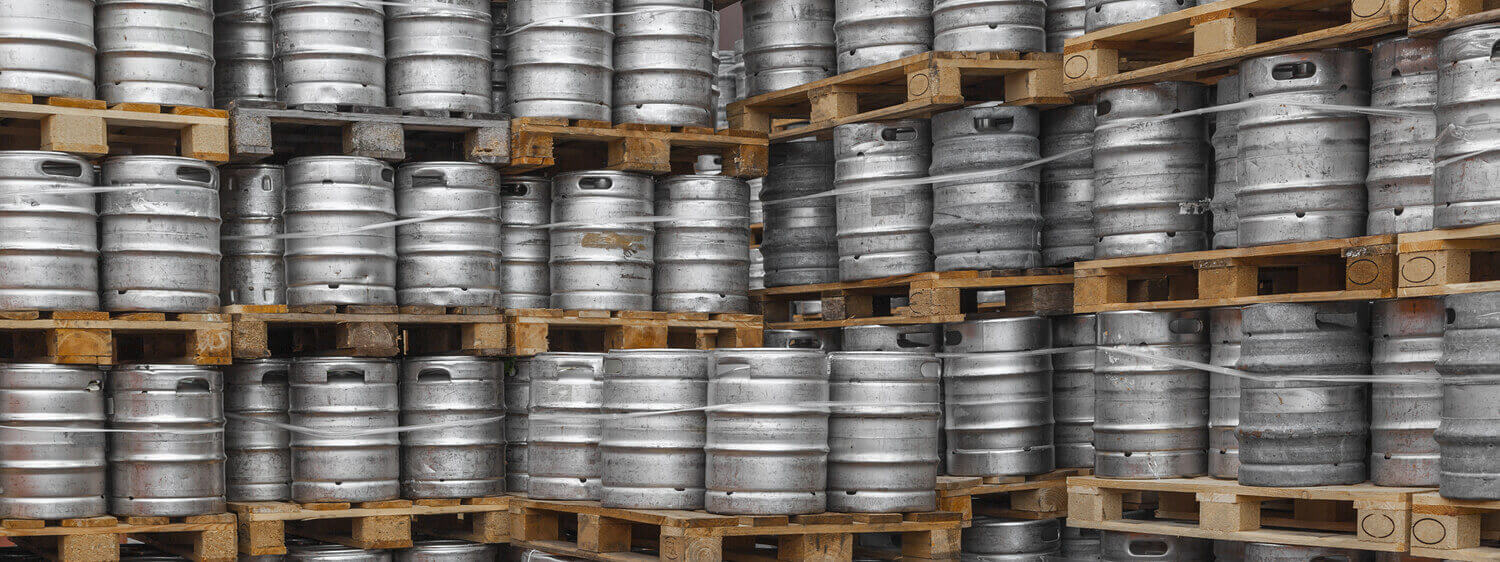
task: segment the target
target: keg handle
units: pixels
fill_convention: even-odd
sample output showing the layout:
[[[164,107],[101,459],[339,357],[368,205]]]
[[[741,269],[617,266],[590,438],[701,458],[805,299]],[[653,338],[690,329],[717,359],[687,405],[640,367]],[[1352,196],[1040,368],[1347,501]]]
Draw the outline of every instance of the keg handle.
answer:
[[[976,117],[973,121],[975,130],[979,132],[1010,132],[1014,127],[1014,117]]]
[[[210,384],[206,379],[200,378],[190,378],[179,380],[175,390],[177,394],[192,393],[206,393],[210,392]]]
[[[1170,331],[1175,334],[1193,334],[1203,332],[1203,323],[1201,320],[1192,318],[1179,318],[1171,320],[1168,326]]]
[[[426,171],[412,174],[410,181],[410,187],[447,187],[448,183],[444,174],[440,171]]]
[[[208,185],[213,185],[213,170],[201,167],[193,166],[178,166],[176,170],[176,175],[178,179],[186,182]]]
[[[80,178],[83,174],[83,166],[75,162],[52,160],[46,160],[41,162],[40,167],[41,172],[47,175],[65,177]]]
[[[1316,75],[1317,69],[1316,63],[1312,61],[1301,61],[1297,62],[1290,62],[1278,64],[1272,67],[1271,73],[1271,77],[1275,80],[1281,81],[1303,79],[1310,78]]]
[[[612,186],[612,179],[604,176],[588,176],[577,179],[577,184],[580,189],[589,190],[609,190]]]
[[[452,377],[450,371],[444,368],[432,367],[422,369],[418,374],[416,379],[420,382],[444,382],[451,381]]]
[[[1310,558],[1307,562],[1350,562],[1348,555],[1334,554],[1332,555],[1321,555]]]
[[[500,187],[500,196],[513,196],[517,197],[527,195],[529,192],[529,188],[526,184],[517,182],[513,182],[509,183],[502,183]]]
[[[913,127],[890,127],[881,129],[880,134],[881,140],[889,142],[896,141],[913,141],[917,140],[919,136],[917,130]]]
[[[787,348],[794,349],[821,349],[822,345],[821,341],[814,337],[794,337],[787,340]]]
[[[1170,554],[1173,550],[1167,542],[1157,539],[1133,539],[1127,545],[1127,553],[1133,556],[1164,556]]]
[[[362,383],[366,380],[364,370],[342,369],[336,370],[328,370],[325,375],[325,381],[328,383]]]
[[[1099,101],[1095,104],[1095,109],[1096,117],[1102,117],[1108,114],[1112,111],[1112,103],[1107,100]]]
[[[1328,327],[1353,328],[1359,325],[1357,314],[1352,313],[1317,312],[1314,316],[1315,325],[1321,329]]]
[[[261,385],[270,386],[282,386],[288,384],[288,372],[285,370],[274,370],[263,373],[260,383]]]
[[[750,368],[748,362],[742,359],[736,358],[718,359],[715,364],[715,375],[725,375],[733,372]]]
[[[935,342],[932,342],[929,333],[924,332],[922,333],[903,333],[897,334],[897,346],[904,348],[921,348],[933,346]]]

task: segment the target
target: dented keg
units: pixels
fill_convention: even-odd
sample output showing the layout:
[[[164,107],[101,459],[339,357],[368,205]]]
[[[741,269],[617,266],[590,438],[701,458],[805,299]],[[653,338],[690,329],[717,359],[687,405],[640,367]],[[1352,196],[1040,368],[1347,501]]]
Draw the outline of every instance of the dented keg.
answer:
[[[215,0],[214,5],[216,12],[213,29],[214,51],[214,107],[225,108],[231,102],[254,101],[273,101],[277,100],[274,63],[274,44],[271,13],[273,0]]]
[[[1219,373],[1210,373],[1208,456],[1208,474],[1216,478],[1227,479],[1236,479],[1238,474],[1239,458],[1237,431],[1239,423],[1240,377]],[[1232,369],[1237,367],[1240,357],[1243,338],[1242,311],[1239,307],[1209,309],[1210,325],[1209,329],[1210,345],[1209,364]]]
[[[225,418],[223,405],[224,379],[215,368],[190,365],[127,364],[114,367],[109,374],[109,428],[133,431],[109,434],[110,514],[121,516],[174,517],[223,513],[225,509]]]
[[[1430,230],[1433,226],[1433,153],[1437,128],[1434,107],[1438,90],[1438,39],[1399,37],[1376,42],[1372,49],[1373,82],[1371,87],[1370,106],[1374,108],[1418,111],[1416,115],[1367,115],[1370,130],[1366,184],[1368,195],[1367,234],[1389,234]]]
[[[603,421],[600,415],[604,397],[602,375],[603,353],[541,353],[530,359],[530,404],[528,417],[527,468],[527,495],[535,499],[578,500],[597,500],[601,498],[604,467],[599,446],[603,437]]]
[[[749,311],[748,280],[750,235],[748,214],[749,186],[745,181],[731,177],[714,175],[681,175],[667,177],[656,183],[655,199],[656,217],[677,219],[658,223],[655,228],[654,310],[672,312],[742,313]]]
[[[1075,153],[1050,162],[1041,167],[1042,215],[1041,249],[1042,265],[1059,266],[1094,258],[1095,235],[1093,222],[1094,176],[1092,152],[1095,126],[1095,108],[1091,105],[1072,105],[1042,113],[1041,156],[1051,157],[1067,153]]]
[[[282,215],[286,188],[283,166],[274,164],[236,164],[221,166],[220,212],[222,219],[220,246],[223,255],[220,270],[220,301],[226,305],[263,305],[286,304],[286,280],[284,262],[285,241],[276,237],[283,233]]]
[[[1103,562],[1200,562],[1213,559],[1212,541],[1196,538],[1111,531],[1102,531],[1100,539]]]
[[[829,376],[825,354],[818,350],[744,348],[712,350],[712,369],[709,375],[706,454],[705,508],[709,513],[747,515],[785,515],[819,513],[826,509],[825,489],[829,448]]]
[[[834,27],[836,38],[838,72],[843,73],[933,50],[933,0],[835,0]]]
[[[550,254],[550,231],[542,227],[551,221],[551,183],[546,178],[531,176],[502,177],[500,189],[501,253],[501,306],[506,309],[525,308],[548,308],[550,298],[550,276],[548,266]]]
[[[600,447],[603,468],[601,504],[606,507],[633,509],[702,509],[704,493],[704,446],[706,439],[706,419],[702,408],[707,405],[708,355],[705,351],[673,349],[610,350],[603,359],[603,414],[616,414],[605,419]]]
[[[1449,295],[1445,297],[1447,321],[1443,331],[1442,355],[1437,365],[1443,384],[1442,419],[1435,436],[1440,448],[1440,494],[1445,498],[1487,500],[1500,499],[1500,414],[1496,413],[1495,405],[1500,402],[1500,384],[1495,378],[1500,372],[1500,350],[1494,343],[1500,340],[1500,292]]]
[[[766,216],[761,250],[765,259],[765,285],[769,287],[837,282],[839,278],[835,196],[800,199],[834,189],[834,154],[832,142],[813,139],[800,139],[795,141],[773,144],[769,152],[769,166],[761,194]],[[800,198],[794,201],[782,201],[790,198]]]
[[[1094,385],[1095,345],[1097,336],[1096,319],[1093,314],[1052,317],[1052,346],[1058,348],[1082,347],[1086,349],[1053,355],[1053,406],[1054,426],[1053,431],[1056,466],[1060,468],[1088,468],[1094,466],[1093,428],[1095,400]]]
[[[842,328],[840,336],[842,351],[885,351],[938,352],[942,344],[942,331],[940,325],[916,325],[873,325],[849,326]]]
[[[212,107],[214,69],[213,0],[96,0],[95,31],[98,53],[98,97],[108,103],[143,103],[181,106]]]
[[[491,42],[492,24],[489,0],[407,0],[385,7],[385,49],[388,76],[387,93],[390,106],[405,109],[469,112],[491,112]]]
[[[229,417],[225,427],[227,501],[286,501],[291,499],[290,431],[272,424],[287,424],[289,420],[289,393],[288,380],[290,361],[286,359],[268,358],[264,359],[242,359],[224,368],[225,389],[224,408]]]
[[[941,453],[939,439],[942,396],[940,360],[930,353],[897,351],[847,351],[828,354],[831,411],[828,422],[827,508],[835,512],[906,512],[936,510],[938,500],[934,491]]]
[[[1370,434],[1371,438],[1370,477],[1373,484],[1386,486],[1433,486],[1439,484],[1439,448],[1433,436],[1442,416],[1442,387],[1437,381],[1436,363],[1442,356],[1442,341],[1446,312],[1440,297],[1376,301],[1372,309],[1371,336],[1371,365],[1375,378],[1429,379],[1433,382],[1374,383],[1371,387]]]
[[[1494,63],[1493,54],[1500,41],[1500,23],[1459,28],[1444,36],[1439,46],[1438,59],[1438,88],[1436,107],[1438,139],[1434,154],[1434,227],[1449,228],[1500,222],[1500,161],[1493,156],[1500,149],[1500,122],[1492,118],[1500,109],[1500,67]]]
[[[22,363],[0,364],[0,439],[0,487],[5,493],[0,496],[0,517],[8,519],[61,519],[106,516],[106,434],[95,431],[105,428],[107,398],[103,390],[104,372],[93,366]],[[26,431],[26,427],[77,428],[79,432]]]
[[[611,90],[614,69],[613,50],[613,17],[572,17],[587,14],[607,14],[613,12],[612,0],[517,0],[510,2],[509,25],[513,31],[508,44],[509,112],[518,117],[554,117],[578,119],[611,120]]]
[[[1201,117],[1154,119],[1169,114],[1203,108],[1206,94],[1201,84],[1177,82],[1121,86],[1099,92],[1095,98],[1096,116],[1093,157],[1094,173],[1094,217],[1097,259],[1202,250],[1208,248],[1205,217],[1195,208],[1210,194],[1205,169],[1207,150]]]
[[[1366,551],[1350,549],[1263,543],[1246,543],[1244,547],[1244,562],[1361,562],[1369,559],[1372,554]]]
[[[527,357],[516,357],[512,367],[505,373],[504,388],[505,417],[503,424],[505,447],[505,457],[506,491],[520,493],[528,488],[527,448],[529,434],[530,378],[534,359]]]
[[[836,214],[840,281],[850,281],[930,271],[934,268],[933,238],[929,231],[933,220],[932,189],[924,184],[866,190],[865,185],[876,182],[926,177],[930,163],[931,147],[928,120],[907,119],[894,121],[838,125],[834,130],[835,188],[854,191],[836,196]]]
[[[706,9],[703,0],[615,0],[613,61],[614,73],[612,118],[615,123],[641,123],[680,126],[713,126],[711,87],[715,68],[712,59],[716,28],[713,13]]]
[[[1098,349],[1096,355],[1094,445],[1096,450],[1095,474],[1105,478],[1149,479],[1200,476],[1207,471],[1207,458],[1210,378],[1202,371],[1123,353],[1110,353],[1112,349],[1203,363],[1209,358],[1208,329],[1203,311],[1114,311],[1097,313]]]
[[[285,170],[287,187],[284,218],[285,232],[296,236],[287,239],[285,253],[288,305],[333,304],[396,305],[397,261],[395,227],[368,229],[371,225],[387,223],[396,219],[394,171],[389,165],[371,158],[346,156],[310,156],[290,159]]]
[[[1054,470],[1052,387],[1052,357],[1048,355],[1018,355],[1014,353],[1050,348],[1051,330],[1047,319],[1036,316],[973,321],[945,325],[944,352],[951,355],[944,358],[944,406],[947,443],[947,472],[952,476],[1008,476],[1041,474]]]
[[[95,2],[91,0],[44,0],[6,3],[0,10],[0,41],[8,46],[0,54],[0,90],[19,92],[40,96],[60,96],[93,99],[96,94]]]
[[[0,309],[96,310],[100,307],[98,225],[95,194],[89,192],[96,182],[94,168],[84,158],[60,152],[28,151],[0,151],[0,272]],[[8,5],[0,10],[13,9],[18,5]],[[50,190],[75,192],[45,193]]]
[[[968,559],[972,554],[977,560],[1001,562],[1047,562],[1061,556],[1061,519],[1013,519],[997,517],[977,516],[973,519],[972,526],[964,530],[961,541],[964,558]]]
[[[1062,52],[1066,40],[1082,35],[1085,31],[1085,22],[1087,9],[1086,0],[1046,0],[1046,14],[1045,27],[1047,52]]]
[[[402,495],[405,499],[459,498],[497,496],[505,492],[503,416],[504,412],[502,365],[498,359],[464,356],[422,356],[404,358],[399,383],[402,426],[421,426],[435,424],[460,424],[430,429],[400,433]]]
[[[966,180],[936,182],[932,188],[931,233],[936,271],[1034,268],[1040,265],[1040,231],[1042,226],[1039,167],[1029,168]],[[1041,156],[1039,142],[1040,120],[1038,111],[1028,107],[995,106],[959,109],[934,115],[931,120],[932,140],[930,175],[937,176],[948,174],[1012,168],[1035,161]]]
[[[503,546],[494,544],[476,543],[463,540],[443,539],[415,540],[410,548],[395,550],[395,561],[400,562],[493,562],[498,560]]]
[[[326,104],[383,106],[387,103],[384,8],[382,3],[357,0],[328,0],[313,2],[275,2],[272,9],[275,51],[276,87],[279,100],[293,107],[311,104]]]
[[[401,225],[395,228],[396,238],[398,303],[405,306],[474,307],[500,307],[502,290],[500,199],[498,170],[488,165],[465,162],[422,162],[402,165],[396,172],[395,190],[397,215],[400,220],[435,219]]]
[[[291,439],[292,461],[292,499],[299,502],[353,502],[390,500],[399,497],[401,491],[399,439],[397,433],[360,433],[366,431],[398,427],[399,423],[398,365],[394,360],[378,358],[331,357],[297,357],[292,360],[290,375],[290,419],[292,425],[312,429],[318,432],[294,432]]]
[[[837,70],[834,27],[835,13],[833,0],[746,0],[742,3],[744,18],[744,64],[749,90],[745,94],[753,96],[798,86],[832,76]]]
[[[1043,0],[932,0],[932,22],[933,28],[932,51],[992,51],[1009,50],[1031,52],[1046,51],[1046,30],[1047,3]]]
[[[552,220],[563,225],[551,229],[549,264],[552,294],[549,305],[553,308],[604,310],[650,310],[652,306],[655,225],[639,220],[653,216],[653,182],[650,176],[611,171],[584,171],[559,174],[552,179]],[[619,223],[608,219],[623,219]]]
[[[1236,110],[1216,112],[1212,118],[1214,126],[1211,142],[1214,153],[1214,167],[1211,208],[1213,227],[1212,248],[1217,249],[1238,247],[1237,195],[1239,190],[1239,141],[1238,126],[1241,111]],[[1220,78],[1215,88],[1215,106],[1221,106],[1233,104],[1241,101],[1240,78],[1237,74]]]
[[[113,311],[199,312],[216,310],[220,305],[220,212],[218,171],[212,164],[196,159],[166,156],[116,156],[102,162],[102,185],[119,189],[100,194],[100,282],[105,310]]]
[[[1198,5],[1198,0],[1086,0],[1085,30],[1091,32],[1119,25],[1145,20]]]
[[[763,346],[769,348],[794,349],[812,349],[826,352],[837,351],[841,349],[841,336],[839,328],[829,328],[825,329],[772,329],[763,331]]]

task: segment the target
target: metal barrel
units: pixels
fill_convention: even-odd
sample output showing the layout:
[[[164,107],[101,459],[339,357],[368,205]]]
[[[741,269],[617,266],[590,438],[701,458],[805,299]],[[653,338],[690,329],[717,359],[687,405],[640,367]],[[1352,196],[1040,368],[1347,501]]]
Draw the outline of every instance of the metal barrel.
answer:
[[[1246,562],[1245,553],[1248,543],[1238,541],[1222,540],[1213,540],[1213,548],[1214,562]]]
[[[1095,242],[1093,210],[1094,194],[1094,175],[1092,149],[1094,144],[1095,116],[1094,105],[1073,105],[1042,113],[1041,157],[1051,157],[1074,151],[1082,151],[1050,162],[1041,167],[1042,214],[1041,251],[1042,265],[1057,266],[1093,259]]]
[[[829,451],[829,375],[825,353],[816,350],[744,348],[712,350],[712,369],[709,375],[705,483],[705,509],[710,513],[748,515],[784,515],[818,513],[826,509],[827,462]]]
[[[1433,382],[1374,383],[1371,387],[1370,418],[1370,480],[1377,486],[1437,486],[1440,480],[1439,447],[1433,436],[1442,418],[1442,386],[1438,381],[1437,362],[1441,357],[1446,310],[1440,297],[1376,301],[1373,305],[1371,328],[1371,366],[1375,378],[1428,379]]]
[[[764,204],[761,199],[760,194],[764,187],[764,178],[752,178],[754,179],[745,180],[750,188],[749,211],[750,224],[763,224],[765,220],[765,215]]]
[[[130,431],[109,434],[109,511],[112,515],[172,517],[221,513],[225,511],[224,379],[215,368],[189,365],[126,364],[114,367],[108,375],[109,428]]]
[[[504,388],[505,418],[503,422],[503,434],[505,442],[505,457],[506,490],[518,493],[528,489],[527,447],[529,440],[529,423],[530,379],[533,359],[525,357],[517,357],[509,370],[505,373]]]
[[[1046,27],[1047,5],[1044,0],[932,0],[933,51],[981,50],[985,51],[1008,50],[1039,52],[1046,50]]]
[[[653,216],[653,179],[649,176],[610,171],[583,171],[560,174],[552,179],[552,220],[563,225],[551,229],[551,251],[549,263],[552,293],[550,304],[552,308],[613,310],[651,310],[652,304],[655,224],[639,220]]]
[[[604,355],[597,353],[543,353],[532,357],[530,365],[530,400],[527,451],[527,496],[538,499],[579,500],[599,500],[602,495],[602,477],[604,470],[600,448],[603,437],[603,420],[600,414],[603,403],[602,365]]]
[[[315,1],[275,3],[272,12],[277,98],[288,105],[326,104],[384,106],[387,102],[384,9],[383,4],[371,1],[349,0],[315,0]]]
[[[835,0],[834,20],[838,73],[844,73],[932,50],[934,37],[932,16],[933,0]]]
[[[331,357],[297,357],[292,360],[290,375],[290,419],[292,425],[310,429],[317,432],[293,432],[291,441],[292,459],[292,498],[299,502],[351,502],[391,500],[400,496],[400,437],[395,433],[374,431],[397,427],[399,423],[398,365],[394,360],[377,358]]]
[[[1367,234],[1390,234],[1431,230],[1433,226],[1433,153],[1436,141],[1437,119],[1434,110],[1438,92],[1438,38],[1397,37],[1376,42],[1371,51],[1373,81],[1370,94],[1370,107],[1375,108],[1409,110],[1423,113],[1396,116],[1368,114],[1369,129],[1368,170],[1365,182],[1368,199]]]
[[[1114,311],[1097,313],[1098,343],[1095,371],[1095,420],[1094,424],[1095,474],[1107,478],[1146,479],[1202,476],[1207,470],[1209,395],[1209,377],[1203,371],[1108,350],[1116,349],[1202,363],[1209,359],[1207,317],[1202,311]]]
[[[225,427],[227,501],[286,501],[291,499],[291,482],[290,431],[274,424],[289,424],[289,376],[290,360],[277,358],[239,360],[224,368],[224,408],[226,413],[245,418],[228,417]]]
[[[753,96],[798,86],[832,76],[837,70],[834,27],[835,13],[833,0],[746,0],[742,3],[744,18],[744,64],[749,91],[744,93]]]
[[[1051,344],[1051,330],[1047,318],[1027,317],[971,321],[945,325],[944,352],[952,355],[944,358],[944,408],[947,440],[946,463],[948,474],[960,476],[1005,476],[1041,474],[1054,470],[1052,386],[1052,356],[1014,353],[1048,348]]]
[[[1246,60],[1239,65],[1242,97],[1264,102],[1242,110],[1239,125],[1239,188],[1236,199],[1240,246],[1250,246],[1351,237],[1364,234],[1367,217],[1365,180],[1368,166],[1369,125],[1364,114],[1323,107],[1308,107],[1302,104],[1360,107],[1369,106],[1369,54],[1358,49],[1330,49],[1273,55]]]
[[[861,189],[872,182],[926,177],[930,163],[931,147],[928,121],[920,118],[894,121],[839,125],[834,130],[835,188],[854,191],[836,195],[836,218],[840,281],[850,281],[930,271],[934,268],[933,239],[930,230],[933,221],[932,188],[924,184],[878,189]]]
[[[935,489],[941,453],[939,440],[942,410],[941,361],[931,353],[896,351],[845,351],[828,354],[831,410],[828,420],[827,508],[833,512],[908,512],[933,510],[938,506]]]
[[[679,126],[713,126],[711,88],[715,69],[712,58],[716,29],[713,12],[709,11],[702,0],[616,0],[614,23],[614,73],[612,118],[615,123],[643,123]]]
[[[501,219],[501,301],[503,308],[548,308],[550,298],[550,276],[548,266],[550,254],[550,230],[541,227],[551,221],[551,183],[547,178],[529,176],[502,177],[500,188]]]
[[[1196,562],[1213,559],[1212,541],[1205,539],[1112,531],[1102,531],[1100,541],[1103,553],[1102,562]]]
[[[105,374],[94,366],[7,363],[0,366],[0,437],[0,488],[6,492],[0,499],[0,516],[9,519],[62,519],[106,516],[106,434],[87,431],[104,429],[106,417],[106,398],[102,384]],[[80,432],[27,431],[27,427],[78,428]]]
[[[763,331],[763,345],[768,348],[789,349],[807,349],[818,350],[826,352],[837,351],[841,349],[841,334],[839,329],[834,328],[826,329],[772,329]]]
[[[989,562],[1046,562],[1060,557],[1062,541],[1061,530],[1063,526],[1060,519],[1039,519],[1035,520],[982,516],[975,516],[971,526],[964,531],[961,542],[962,550],[965,560],[974,554],[977,559]]]
[[[1086,31],[1091,32],[1123,24],[1150,19],[1165,14],[1193,7],[1199,4],[1199,0],[1086,0],[1086,13],[1084,21]]]
[[[491,111],[498,113],[505,111],[508,106],[508,38],[506,34],[508,30],[508,4],[492,2],[489,7],[492,22],[490,68],[490,88]]]
[[[1052,346],[1058,348],[1082,347],[1086,349],[1052,355],[1053,371],[1053,399],[1055,464],[1059,468],[1090,468],[1094,466],[1093,430],[1095,399],[1094,385],[1095,345],[1097,336],[1096,317],[1092,313],[1051,318]]]
[[[0,272],[0,309],[96,310],[100,308],[96,196],[88,191],[95,185],[95,172],[89,162],[77,156],[59,152],[27,151],[0,151]]]
[[[363,550],[336,544],[313,543],[314,544],[288,545],[287,553],[283,559],[286,562],[389,562],[393,560],[390,550]]]
[[[1487,500],[1500,499],[1500,416],[1493,406],[1500,402],[1500,384],[1494,379],[1500,372],[1500,350],[1493,344],[1500,339],[1500,292],[1452,295],[1444,297],[1447,319],[1443,332],[1442,355],[1437,364],[1443,383],[1442,418],[1435,435],[1440,449],[1440,494],[1445,498]]]
[[[1098,92],[1095,99],[1096,117],[1093,158],[1094,172],[1094,222],[1097,236],[1095,254],[1098,259],[1202,250],[1208,247],[1206,220],[1201,213],[1184,212],[1183,206],[1205,200],[1210,192],[1206,170],[1207,149],[1201,117],[1155,119],[1173,113],[1203,108],[1206,94],[1201,84],[1177,82],[1122,86]]]
[[[745,99],[751,95],[750,90],[749,77],[745,60],[745,53],[744,38],[733,41],[734,54],[732,69],[735,82],[736,101]]]
[[[712,175],[681,175],[667,177],[656,183],[654,199],[657,217],[672,220],[658,223],[655,228],[654,310],[676,312],[742,313],[749,311],[749,248],[751,243],[748,214],[749,187],[746,182],[732,177]]]
[[[835,196],[821,197],[783,201],[787,199],[800,198],[831,190],[834,186],[834,154],[832,142],[812,139],[800,139],[792,142],[773,144],[769,152],[769,165],[760,195],[765,209],[765,226],[761,250],[765,259],[765,283],[768,287],[837,282],[839,278]]]
[[[218,171],[214,166],[201,160],[167,156],[116,156],[102,162],[102,185],[114,188],[131,188],[101,193],[99,198],[100,220],[100,279],[103,307],[110,311],[215,312],[220,305],[220,213]]]
[[[394,171],[389,165],[371,158],[346,156],[310,156],[290,159],[285,168],[287,187],[284,219],[285,231],[292,236],[286,241],[285,262],[288,288],[287,305],[324,304],[396,304],[397,262],[395,227],[369,229],[371,225],[388,223],[396,219]]]
[[[1500,108],[1500,66],[1493,64],[1492,55],[1500,40],[1500,23],[1460,28],[1448,33],[1440,42],[1438,53],[1438,93],[1435,101],[1438,138],[1434,152],[1434,228],[1450,228],[1500,222],[1500,159],[1494,159],[1494,154],[1500,151],[1500,123],[1490,119]]]
[[[1239,447],[1237,433],[1239,423],[1240,391],[1240,377],[1210,372],[1208,456],[1208,475],[1223,479],[1237,479],[1239,462]],[[1233,369],[1238,365],[1244,334],[1242,320],[1242,309],[1235,307],[1209,309],[1210,364]]]
[[[1246,543],[1244,547],[1244,562],[1362,562],[1370,559],[1372,553],[1361,550],[1338,548],[1262,543]]]
[[[942,344],[942,331],[939,325],[917,325],[879,325],[849,326],[842,328],[840,336],[842,351],[885,351],[938,352]]]
[[[466,162],[421,162],[402,165],[396,170],[395,193],[397,217],[401,220],[434,219],[396,226],[397,282],[397,300],[402,305],[457,307],[502,307],[502,271],[499,172],[491,166]]]
[[[1028,167],[1022,170],[965,180],[936,182],[932,188],[932,217],[930,229],[937,271],[1034,268],[1040,265],[1042,216],[1039,167]],[[931,120],[932,141],[930,174],[934,176],[948,174],[1012,168],[1035,161],[1040,157],[1040,115],[1034,108],[995,106],[959,109],[934,115]]]
[[[272,0],[214,0],[215,16],[213,23],[214,89],[214,106],[222,108],[235,101],[275,101],[277,97],[274,62],[274,42],[272,20]]]
[[[1311,304],[1287,303],[1256,304],[1243,309],[1244,338],[1239,368],[1260,378],[1241,380],[1239,441],[1241,464],[1237,481],[1247,486],[1311,486],[1361,483],[1368,478],[1370,419],[1369,385],[1358,380],[1370,374],[1369,309],[1363,302]],[[1340,382],[1341,378],[1356,379],[1350,382]]]
[[[498,359],[466,356],[425,356],[404,358],[398,386],[401,406],[400,426],[453,424],[448,426],[401,433],[401,495],[408,499],[485,497],[502,495],[505,491],[503,416],[504,412],[502,365]]]
[[[286,275],[284,263],[285,241],[276,237],[283,234],[282,215],[286,191],[284,167],[276,164],[236,164],[221,166],[220,214],[222,219],[219,245],[223,255],[220,267],[220,302],[226,305],[261,305],[286,304]]]
[[[1238,126],[1241,111],[1236,110],[1216,112],[1211,118],[1214,126],[1210,141],[1214,152],[1214,168],[1211,204],[1213,230],[1212,247],[1216,249],[1238,247],[1237,195],[1239,190],[1239,141]],[[1215,106],[1221,106],[1241,102],[1240,78],[1237,74],[1221,78],[1215,87]]]
[[[1067,560],[1074,560],[1089,561],[1098,560],[1102,553],[1100,534],[1100,530],[1064,526],[1061,529],[1061,545],[1060,556]]]
[[[611,93],[614,69],[613,46],[613,16],[580,18],[584,14],[607,14],[613,12],[613,0],[518,0],[509,3],[509,27],[514,31],[508,43],[509,112],[518,117],[554,117],[578,119],[609,120],[611,116]]]
[[[497,561],[504,546],[449,539],[428,539],[415,541],[410,548],[394,550],[396,562],[492,562]]]
[[[712,88],[715,96],[715,129],[722,129],[728,128],[728,104],[736,100],[736,86],[733,70],[734,66],[734,52],[730,50],[716,50],[714,56],[716,64],[715,74]]]
[[[475,112],[489,112],[492,108],[491,42],[492,24],[489,0],[408,0],[390,5],[385,9],[385,54],[387,61],[387,94],[390,106],[405,109]]]
[[[751,248],[749,253],[748,286],[750,290],[759,290],[765,288],[764,279],[765,272],[764,259],[760,247],[756,246]]]
[[[703,351],[672,349],[640,349],[636,350],[611,350],[603,359],[603,411],[606,415],[600,447],[603,468],[601,504],[607,507],[634,509],[701,509],[704,501],[704,445],[706,441],[706,418],[702,409],[707,405],[708,353]]]
[[[213,25],[214,13],[213,0],[96,0],[95,21],[95,36],[98,52],[98,97],[108,103],[143,103],[203,107],[213,107],[214,50]]]
[[[1085,0],[1046,0],[1046,14],[1045,27],[1047,52],[1062,52],[1066,40],[1082,35],[1085,31],[1085,21],[1087,8]]]
[[[0,12],[0,41],[8,46],[0,55],[0,90],[20,92],[41,96],[61,96],[94,99],[96,91],[95,0],[39,0],[7,3]]]

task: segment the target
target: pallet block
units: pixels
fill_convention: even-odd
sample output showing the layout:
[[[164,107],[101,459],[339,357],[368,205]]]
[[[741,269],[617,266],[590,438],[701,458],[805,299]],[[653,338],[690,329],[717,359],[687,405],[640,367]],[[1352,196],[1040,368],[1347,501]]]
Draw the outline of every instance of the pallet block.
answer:
[[[1421,36],[1441,33],[1455,29],[1497,21],[1500,21],[1500,1],[1492,0],[1411,0],[1408,24],[1408,33],[1412,36]]]
[[[1415,494],[1412,499],[1411,530],[1411,555],[1450,560],[1471,561],[1500,561],[1500,547],[1482,546],[1481,540],[1491,541],[1500,539],[1500,501],[1446,499],[1435,492]]]
[[[1398,243],[1400,276],[1398,294],[1402,297],[1418,297],[1477,292],[1500,291],[1500,224],[1399,234]]]

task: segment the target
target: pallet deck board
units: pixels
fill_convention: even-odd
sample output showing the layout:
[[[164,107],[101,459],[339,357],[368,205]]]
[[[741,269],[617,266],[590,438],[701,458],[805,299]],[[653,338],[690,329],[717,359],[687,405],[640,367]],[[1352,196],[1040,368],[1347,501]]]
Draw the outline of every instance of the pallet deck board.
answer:
[[[972,314],[1015,313],[1064,314],[1071,312],[1073,275],[1061,269],[1041,268],[1034,270],[1007,270],[930,272],[886,277],[857,281],[767,288],[751,291],[752,298],[758,301],[771,329],[811,329],[869,325],[931,324],[963,321]],[[818,299],[822,306],[820,319],[807,319],[794,315],[791,303]],[[975,291],[1006,290],[1006,303],[1002,306],[980,306]],[[907,298],[906,306],[894,306],[888,301],[893,298]]]
[[[672,127],[557,118],[523,117],[511,120],[510,162],[501,172],[508,174],[523,174],[546,168],[561,171],[604,169],[656,174],[691,173],[698,155],[715,154],[720,156],[724,175],[742,178],[764,177],[768,166],[769,144],[764,133],[734,129],[716,131],[703,127]]]
[[[23,548],[62,562],[88,562],[119,559],[119,546],[123,537],[134,538],[168,552],[203,562],[231,562],[235,560],[236,524],[234,515],[226,513],[183,517],[155,518],[100,517],[54,521],[7,520],[0,524],[0,537],[8,538]]]
[[[73,98],[34,96],[27,94],[0,92],[0,120],[14,121],[0,128],[0,148],[69,152],[90,158],[114,154],[133,154],[168,153],[215,162],[223,162],[229,159],[229,121],[223,111],[218,109],[162,106],[154,104],[120,104],[110,107],[100,100]]]
[[[385,107],[315,105],[289,108],[285,103],[264,101],[238,102],[230,102],[228,109],[231,151],[235,161],[256,161],[278,156],[297,156],[324,153],[364,156],[392,162],[414,158],[420,160],[462,160],[493,165],[504,165],[510,161],[510,121],[501,114],[409,111]]]

